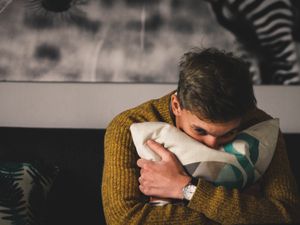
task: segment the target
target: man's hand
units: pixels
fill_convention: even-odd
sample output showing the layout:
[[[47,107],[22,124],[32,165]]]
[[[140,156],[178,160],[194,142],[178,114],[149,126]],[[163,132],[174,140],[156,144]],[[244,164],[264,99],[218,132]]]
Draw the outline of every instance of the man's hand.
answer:
[[[163,198],[183,199],[182,188],[190,182],[191,178],[187,175],[182,166],[175,155],[171,152],[158,143],[152,140],[148,140],[147,143],[150,148],[157,154],[161,157],[161,161],[156,161],[158,162],[142,159],[137,160],[137,165],[141,168],[140,173],[139,181],[140,185],[139,188],[141,192],[148,196],[153,196]]]

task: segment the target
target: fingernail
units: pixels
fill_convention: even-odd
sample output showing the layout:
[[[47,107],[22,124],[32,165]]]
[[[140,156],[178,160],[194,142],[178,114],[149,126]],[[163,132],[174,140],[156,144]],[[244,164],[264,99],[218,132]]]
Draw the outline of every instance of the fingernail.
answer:
[[[148,141],[147,139],[147,144],[152,144],[153,142],[153,140],[149,139]]]

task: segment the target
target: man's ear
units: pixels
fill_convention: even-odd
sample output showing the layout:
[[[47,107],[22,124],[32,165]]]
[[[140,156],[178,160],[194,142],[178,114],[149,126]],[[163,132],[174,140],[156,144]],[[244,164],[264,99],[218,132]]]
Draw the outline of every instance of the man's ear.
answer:
[[[177,96],[178,95],[173,94],[171,97],[171,107],[173,112],[175,116],[179,116],[180,115],[182,110],[180,104],[179,100]]]

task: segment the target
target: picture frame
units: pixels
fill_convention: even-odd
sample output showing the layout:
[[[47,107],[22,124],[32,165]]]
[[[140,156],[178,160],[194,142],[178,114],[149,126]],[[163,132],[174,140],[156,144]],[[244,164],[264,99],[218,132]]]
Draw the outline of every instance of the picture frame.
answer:
[[[176,83],[178,79],[178,65],[182,54],[194,48],[202,48],[213,47],[232,52],[249,63],[254,85],[296,85],[300,84],[299,47],[298,21],[299,3],[295,1],[255,0],[247,1],[225,0],[169,0],[165,1],[151,0],[18,0],[0,0],[0,82],[68,82],[133,83]],[[270,22],[265,22],[275,14],[280,17]]]

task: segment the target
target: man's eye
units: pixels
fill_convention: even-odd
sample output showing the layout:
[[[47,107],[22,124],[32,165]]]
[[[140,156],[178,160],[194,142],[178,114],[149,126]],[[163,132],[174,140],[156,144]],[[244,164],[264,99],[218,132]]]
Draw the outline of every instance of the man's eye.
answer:
[[[227,133],[221,137],[226,137],[224,138],[229,137],[236,134],[237,132],[237,130],[233,130],[235,131],[229,131],[231,132]]]
[[[202,136],[208,135],[207,134],[206,130],[200,128],[196,128],[198,129],[195,129],[197,133],[198,134]]]

